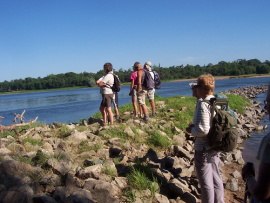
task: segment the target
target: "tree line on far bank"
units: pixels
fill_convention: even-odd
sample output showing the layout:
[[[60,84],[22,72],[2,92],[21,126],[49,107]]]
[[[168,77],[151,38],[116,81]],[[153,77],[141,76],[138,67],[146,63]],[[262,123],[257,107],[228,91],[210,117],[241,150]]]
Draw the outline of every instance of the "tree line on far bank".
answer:
[[[198,65],[193,66],[188,64],[185,66],[179,66],[161,67],[154,65],[153,68],[159,75],[162,80],[169,80],[184,79],[195,78],[202,74],[210,73],[214,76],[235,76],[247,74],[268,74],[270,71],[270,61],[261,62],[260,60],[256,59],[252,59],[248,60],[244,59],[238,59],[238,60],[231,62],[220,61],[218,64],[214,64],[210,63],[207,65],[202,66]],[[93,87],[97,84],[94,82],[104,75],[104,71],[101,70],[96,73],[87,73],[89,72],[77,73],[71,72],[54,75],[54,74],[49,75],[43,78],[34,78],[28,77],[24,79],[17,79],[9,81],[0,82],[0,92],[16,91],[21,90],[32,90],[51,89],[68,87],[83,86]],[[130,76],[133,71],[129,68],[128,70],[124,70],[120,67],[119,71],[113,71],[120,79],[121,83],[130,82]]]

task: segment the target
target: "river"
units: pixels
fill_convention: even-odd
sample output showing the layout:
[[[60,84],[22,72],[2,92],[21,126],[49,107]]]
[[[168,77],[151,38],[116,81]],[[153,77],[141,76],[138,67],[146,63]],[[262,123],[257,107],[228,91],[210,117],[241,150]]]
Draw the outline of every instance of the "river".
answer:
[[[38,121],[47,123],[48,124],[55,122],[54,121],[63,123],[78,122],[80,118],[86,119],[98,111],[101,100],[99,88],[85,88],[87,89],[66,90],[31,93],[20,94],[0,95],[0,116],[4,117],[1,123],[3,125],[8,125],[13,123],[14,113],[18,113],[20,114],[25,110],[26,112],[24,116],[26,120],[34,119],[38,116]],[[270,79],[269,77],[261,77],[259,78],[248,78],[226,79],[216,80],[216,84],[215,93],[226,90],[233,89],[240,87],[260,85],[267,85]],[[176,82],[169,82],[163,83],[161,89],[155,91],[162,97],[168,97],[176,95],[191,96],[191,90],[189,84],[192,81],[178,81]],[[265,131],[259,132],[252,133],[252,137],[245,141],[243,145],[245,149],[243,151],[243,157],[245,161],[253,161],[259,163],[252,157],[255,157],[259,144],[262,138],[266,133]],[[119,93],[119,104],[120,106],[131,102],[131,98],[128,94],[130,90],[130,86],[122,86],[121,90]],[[263,125],[267,124],[270,127],[267,115],[262,122]],[[265,96],[261,93],[256,100],[263,101]],[[266,130],[270,133],[270,128]]]

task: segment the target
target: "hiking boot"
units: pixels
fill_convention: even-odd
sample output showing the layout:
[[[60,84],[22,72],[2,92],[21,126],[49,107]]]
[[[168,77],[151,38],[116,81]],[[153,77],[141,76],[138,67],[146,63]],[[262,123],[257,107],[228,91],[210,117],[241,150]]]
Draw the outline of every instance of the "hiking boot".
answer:
[[[143,121],[147,123],[149,121],[149,117],[145,117],[144,116]]]

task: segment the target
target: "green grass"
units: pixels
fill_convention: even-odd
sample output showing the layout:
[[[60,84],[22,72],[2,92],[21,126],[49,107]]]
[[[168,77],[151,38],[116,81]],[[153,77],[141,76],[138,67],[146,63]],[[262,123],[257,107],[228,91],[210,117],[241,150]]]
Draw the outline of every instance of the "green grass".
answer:
[[[29,137],[28,137],[24,139],[22,143],[23,145],[27,143],[28,141],[31,145],[35,146],[34,145],[42,146],[43,144],[40,140],[31,138]]]
[[[72,130],[66,127],[66,125],[62,125],[62,127],[58,128],[59,129],[55,132],[55,136],[62,138],[65,138],[70,135],[70,134]]]
[[[151,146],[156,147],[160,147],[164,149],[168,148],[171,144],[171,142],[167,137],[160,134],[156,132],[152,132],[152,134],[148,139],[147,145],[148,144]]]
[[[126,176],[129,180],[128,184],[128,188],[126,189],[124,193],[131,201],[135,201],[135,195],[133,191],[131,190],[137,190],[141,192],[144,190],[149,189],[151,192],[151,199],[153,198],[157,189],[158,189],[157,186],[163,183],[158,183],[158,178],[157,180],[158,175],[152,170],[150,166],[149,166],[145,163],[141,163],[135,165],[131,167],[127,175]]]
[[[14,158],[16,160],[19,162],[21,162],[31,165],[33,164],[31,158],[19,156],[20,155],[15,155]]]
[[[115,165],[118,165],[121,161],[122,157],[120,156],[115,158],[114,157],[113,161]]]
[[[226,94],[226,96],[227,96],[229,100],[229,104],[230,108],[238,113],[243,114],[244,114],[245,110],[246,105],[247,106],[250,107],[251,105],[250,100],[243,97],[241,97],[237,95],[230,94]]]
[[[97,143],[94,145],[90,146],[88,145],[88,141],[84,140],[86,141],[82,141],[79,146],[78,149],[79,153],[87,152],[88,151],[92,150],[97,151],[98,149],[102,149],[102,145],[98,143]]]
[[[113,169],[109,166],[106,164],[104,164],[103,168],[102,172],[103,170],[103,173],[108,175],[112,177],[116,177],[116,174],[115,174]]]
[[[46,169],[46,163],[49,157],[48,157],[39,150],[38,149],[36,156],[32,159],[32,163],[35,165],[39,165],[42,167],[40,168]]]

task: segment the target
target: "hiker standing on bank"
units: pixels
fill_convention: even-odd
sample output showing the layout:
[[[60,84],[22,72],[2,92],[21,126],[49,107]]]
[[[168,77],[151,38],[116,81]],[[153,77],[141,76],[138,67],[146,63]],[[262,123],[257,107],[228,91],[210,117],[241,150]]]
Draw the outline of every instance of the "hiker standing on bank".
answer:
[[[131,75],[131,83],[129,96],[132,96],[132,102],[134,109],[134,119],[138,118],[138,114],[137,101],[137,71],[135,71],[135,67],[133,65],[133,71],[134,71]],[[142,113],[143,114],[142,108],[139,104],[140,118],[144,118],[143,117]]]
[[[224,203],[224,192],[223,183],[219,171],[219,155],[220,153],[212,149],[206,149],[209,147],[207,135],[210,129],[211,111],[212,107],[205,102],[199,100],[194,113],[194,117],[193,124],[186,128],[186,131],[196,138],[194,146],[195,153],[194,158],[195,166],[197,174],[198,179],[201,186],[201,203]],[[197,94],[199,98],[202,98],[202,100],[209,100],[214,97],[213,92],[215,88],[215,81],[211,73],[206,75],[201,75],[197,80]]]
[[[257,181],[255,178],[255,169],[247,166],[249,164],[245,164],[242,170],[242,174],[243,178],[246,183],[249,193],[259,201],[263,201],[265,203],[270,202],[270,173],[269,175],[270,167],[270,133],[268,133],[261,141],[257,156],[256,159],[260,160],[258,176]],[[270,120],[270,83],[268,86],[268,91],[266,99],[267,103],[267,104],[266,108],[269,114],[269,122]],[[256,202],[255,200],[252,201]],[[251,203],[251,198],[250,201]]]
[[[104,78],[100,81],[98,82],[97,80],[97,84],[101,89],[102,99],[100,107],[100,111],[102,115],[103,119],[103,124],[105,127],[107,119],[107,113],[110,121],[110,124],[113,124],[113,114],[111,108],[111,104],[113,100],[113,94],[114,96],[112,89],[111,89],[114,83],[114,79],[112,65],[111,63],[105,63],[103,67],[106,74]]]
[[[147,95],[147,100],[148,98],[150,105],[151,103],[152,111],[152,117],[156,117],[155,107],[154,98],[155,88],[151,89],[153,90],[148,90]],[[149,72],[151,76],[153,79],[153,80],[155,79],[154,74],[151,68],[151,62],[146,62],[144,65],[144,69]]]
[[[114,106],[115,116],[116,119],[120,119],[119,115],[118,106],[118,94],[117,92],[113,92],[113,98],[112,102]],[[102,81],[105,76],[102,76],[101,78],[96,81],[97,86],[99,82]],[[102,95],[102,89],[100,89],[101,93]]]
[[[147,111],[147,107],[145,103],[145,98],[147,94],[147,90],[145,86],[144,85],[143,81],[145,77],[145,74],[141,65],[139,62],[135,62],[134,65],[135,71],[137,71],[137,88],[138,102],[139,104],[142,108],[144,115],[144,116],[143,120],[148,123],[149,119]]]

